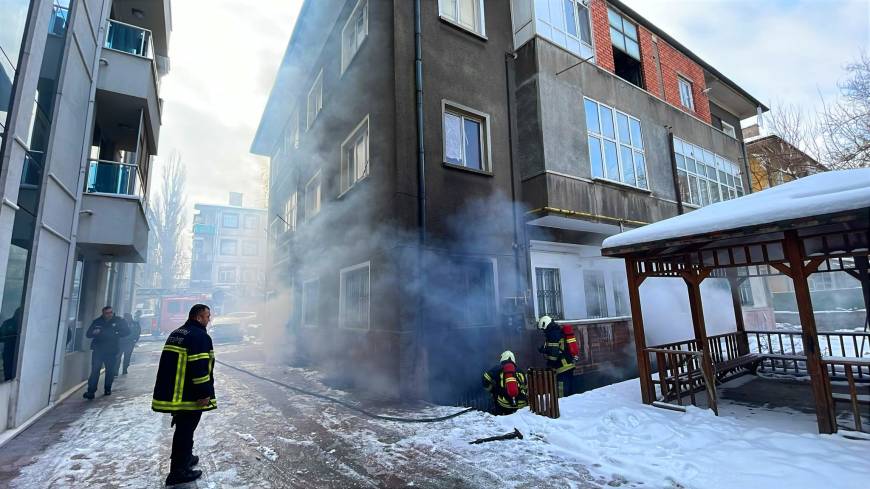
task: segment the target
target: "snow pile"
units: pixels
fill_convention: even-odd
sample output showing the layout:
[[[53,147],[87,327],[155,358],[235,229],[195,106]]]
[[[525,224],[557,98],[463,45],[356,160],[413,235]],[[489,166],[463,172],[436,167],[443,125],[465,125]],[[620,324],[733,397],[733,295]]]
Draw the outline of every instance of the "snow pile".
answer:
[[[681,487],[703,489],[746,487],[787,487],[791,489],[828,487],[865,489],[870,478],[870,467],[865,461],[870,442],[851,440],[835,435],[819,435],[807,430],[815,428],[814,423],[789,424],[789,410],[773,411],[754,418],[746,409],[731,409],[718,418],[711,411],[690,407],[686,413],[674,412],[640,404],[638,380],[633,380],[563,399],[560,404],[561,419],[553,420],[535,415],[526,410],[511,416],[495,418],[505,433],[516,427],[528,437],[523,443],[540,445],[540,449],[557,452],[564,459],[577,461],[589,467],[594,474],[644,483],[644,487]],[[779,418],[778,423],[769,422],[775,417]],[[799,418],[812,418],[799,413]]]
[[[729,230],[779,221],[840,212],[870,207],[870,168],[819,173],[736,199],[709,205],[697,210],[607,238],[603,244],[603,248],[615,248],[663,240]]]

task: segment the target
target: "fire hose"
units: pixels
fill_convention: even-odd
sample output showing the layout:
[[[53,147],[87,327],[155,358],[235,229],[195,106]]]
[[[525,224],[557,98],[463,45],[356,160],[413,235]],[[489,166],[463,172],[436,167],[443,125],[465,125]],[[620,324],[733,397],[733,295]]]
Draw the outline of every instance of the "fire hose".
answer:
[[[474,411],[474,408],[470,408],[445,416],[429,418],[406,418],[402,417],[386,416],[373,413],[351,403],[322,394],[310,391],[281,382],[219,360],[215,360],[215,362],[226,367],[248,375],[257,379],[277,385],[293,391],[300,394],[309,396],[337,404],[349,409],[360,413],[368,417],[379,420],[408,423],[429,423],[445,421]]]

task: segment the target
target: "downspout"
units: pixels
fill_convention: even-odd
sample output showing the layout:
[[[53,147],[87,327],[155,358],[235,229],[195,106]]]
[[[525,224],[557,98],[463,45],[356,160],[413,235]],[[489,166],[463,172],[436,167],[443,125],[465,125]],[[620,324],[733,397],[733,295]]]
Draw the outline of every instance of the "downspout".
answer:
[[[62,361],[65,349],[62,343],[65,338],[61,331],[65,332],[72,284],[69,275],[71,267],[74,271],[77,244],[79,221],[81,213],[82,197],[87,170],[95,115],[95,99],[97,87],[98,73],[103,45],[99,40],[104,39],[106,24],[102,19],[107,7],[108,0],[104,0],[99,19],[101,19],[97,36],[98,40],[92,68],[91,86],[89,91],[87,119],[85,124],[86,132],[84,136],[82,153],[76,191],[77,199],[74,205],[73,220],[71,227],[72,233],[64,274],[62,302],[59,313],[57,333],[48,402],[51,407],[58,394],[57,390],[60,384]],[[84,264],[81,271],[84,277]],[[77,7],[76,16],[80,13]]]
[[[414,72],[417,162],[418,237],[416,263],[417,285],[414,316],[415,320],[415,330],[406,334],[407,341],[400,341],[400,358],[399,387],[400,395],[404,397],[428,397],[428,373],[429,360],[423,335],[426,330],[424,311],[423,289],[425,285],[424,249],[427,239],[426,225],[427,221],[425,169],[423,76],[422,41],[422,23],[421,0],[414,0],[413,12],[414,18]],[[408,377],[404,378],[403,372],[408,372]]]
[[[675,199],[677,203],[678,214],[681,215],[685,213],[684,204],[682,200],[681,191],[678,174],[678,170],[676,162],[675,153],[674,135],[670,126],[667,126],[668,134],[668,141],[674,188],[675,190]]]
[[[424,127],[423,82],[423,75],[421,9],[421,0],[414,0],[414,16],[415,74],[416,118],[417,144],[417,161],[418,179],[417,183],[418,197],[418,218],[420,247],[424,246],[426,241],[426,224],[427,220],[426,203],[425,162]]]
[[[529,254],[525,253],[527,259],[524,267],[522,255],[527,248],[526,234],[522,233],[522,243],[520,243],[520,225],[517,207],[519,205],[517,197],[517,181],[515,163],[515,154],[513,132],[513,126],[515,119],[514,112],[513,96],[515,89],[515,81],[511,69],[511,61],[516,59],[516,53],[505,52],[505,61],[506,101],[507,110],[509,162],[510,166],[511,190],[511,201],[513,221],[513,242],[512,246],[514,255],[516,285],[515,302],[521,295],[525,306],[525,291],[524,282],[529,283],[531,279],[530,270],[531,265]],[[527,315],[529,311],[523,310],[523,318]],[[522,323],[519,328],[522,329]]]

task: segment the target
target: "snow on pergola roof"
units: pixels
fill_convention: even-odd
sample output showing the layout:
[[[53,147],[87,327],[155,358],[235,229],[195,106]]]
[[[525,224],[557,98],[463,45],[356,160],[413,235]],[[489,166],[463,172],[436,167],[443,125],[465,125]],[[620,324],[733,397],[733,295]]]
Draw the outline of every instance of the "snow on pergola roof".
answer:
[[[603,255],[617,254],[629,247],[637,247],[670,240],[688,238],[737,230],[766,224],[847,212],[870,207],[870,168],[819,173],[739,198],[710,205],[691,212],[612,236],[605,240],[602,247]]]

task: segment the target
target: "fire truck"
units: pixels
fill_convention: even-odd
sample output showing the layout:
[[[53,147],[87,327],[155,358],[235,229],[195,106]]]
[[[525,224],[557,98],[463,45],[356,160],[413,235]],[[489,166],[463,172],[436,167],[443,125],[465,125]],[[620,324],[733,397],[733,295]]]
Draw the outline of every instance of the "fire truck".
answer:
[[[187,319],[190,308],[197,303],[208,303],[210,300],[210,294],[180,294],[178,295],[163,295],[158,298],[154,316],[151,319],[150,324],[142,324],[143,332],[147,331],[150,328],[152,335],[159,336],[167,335],[177,328],[184,324]]]

